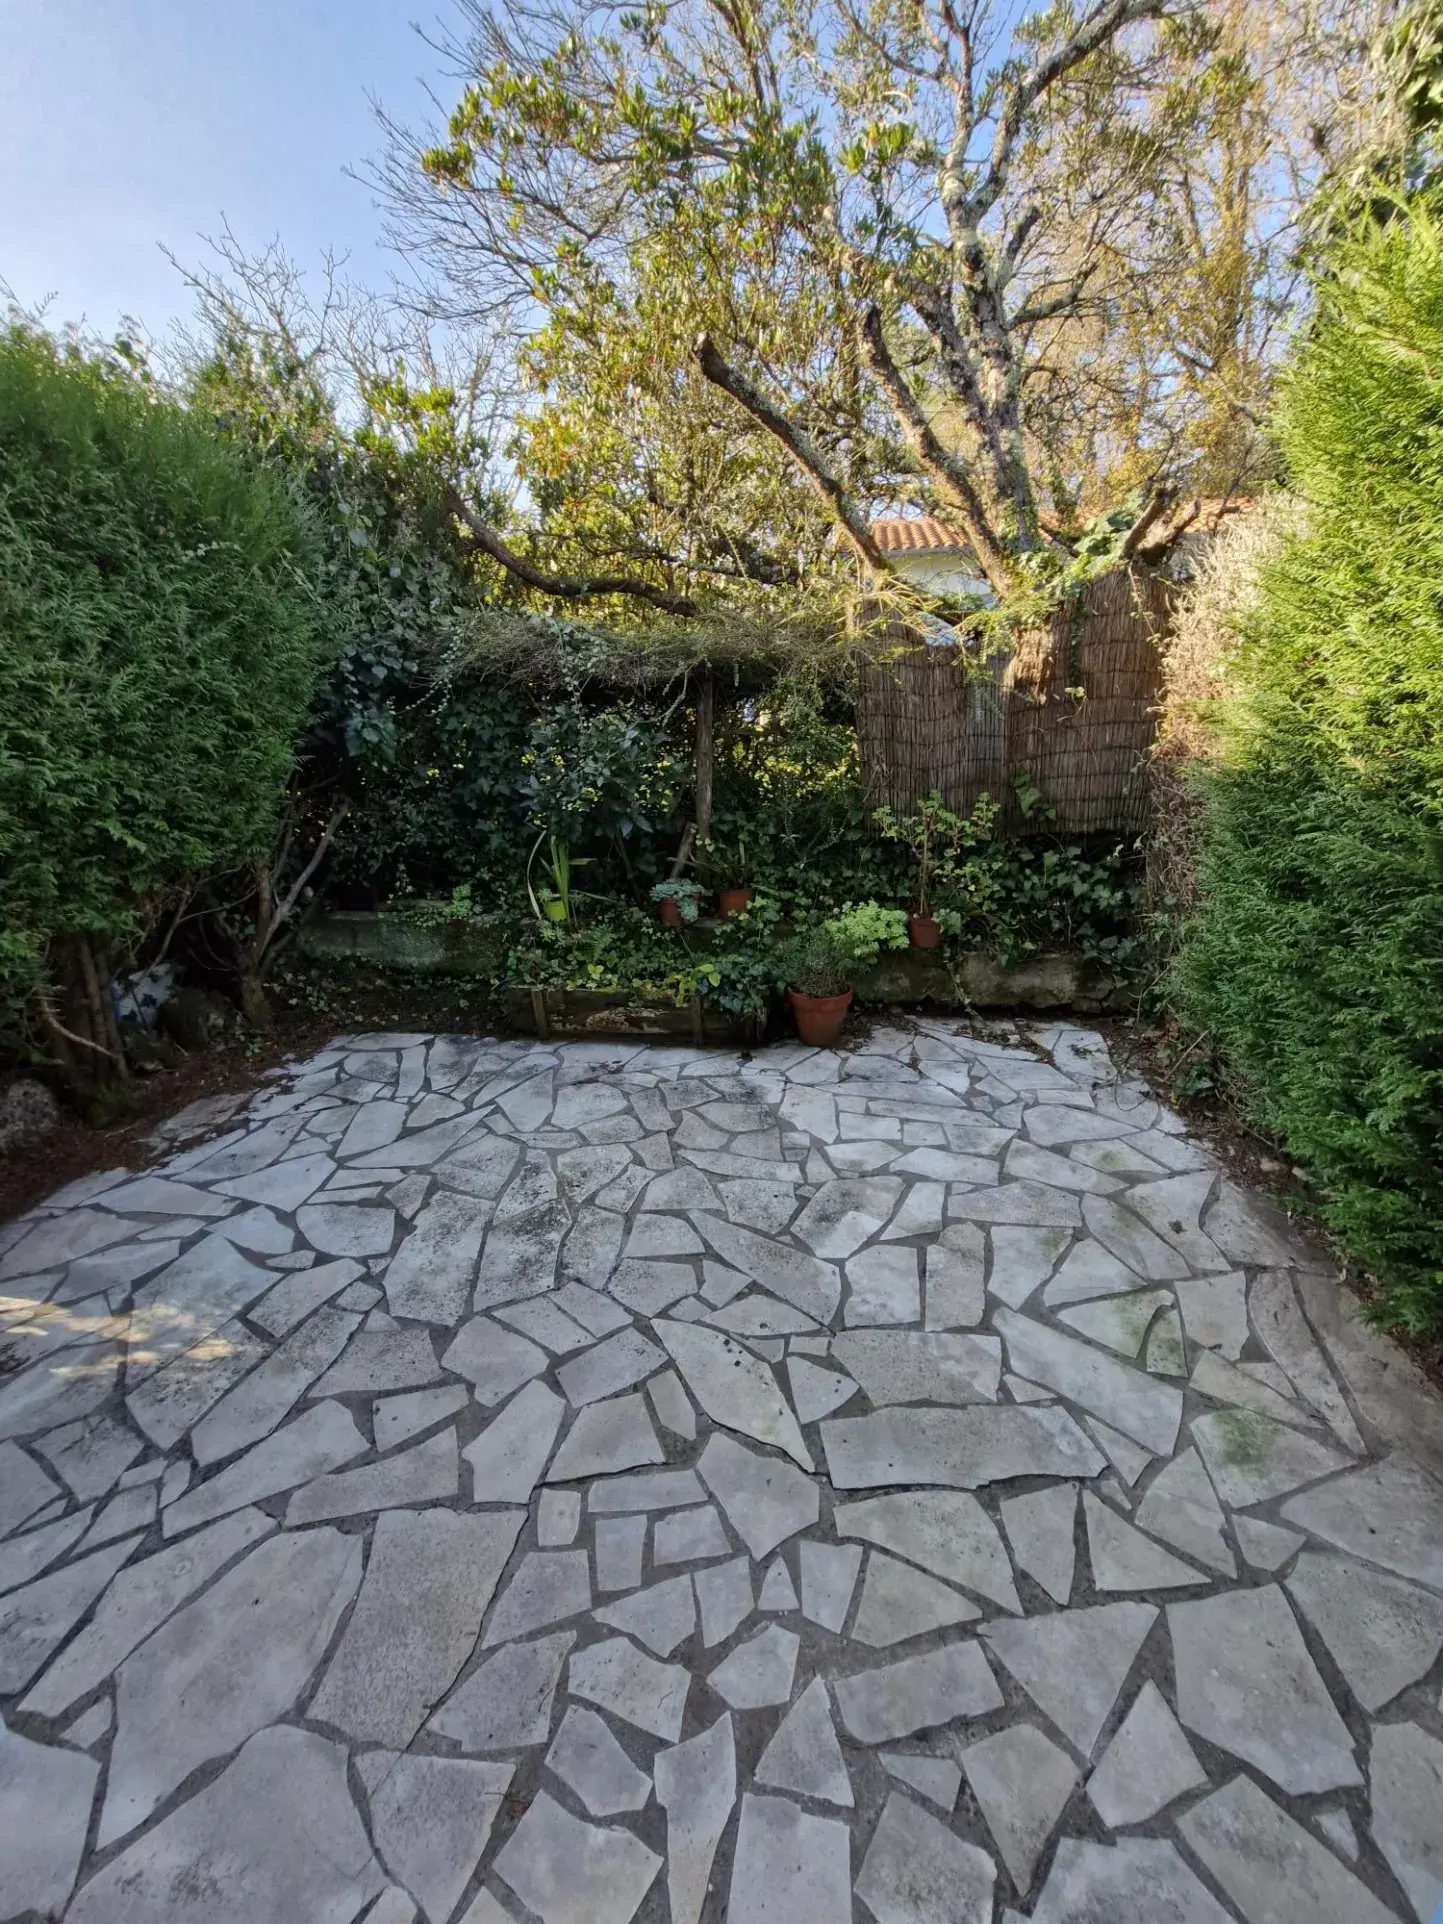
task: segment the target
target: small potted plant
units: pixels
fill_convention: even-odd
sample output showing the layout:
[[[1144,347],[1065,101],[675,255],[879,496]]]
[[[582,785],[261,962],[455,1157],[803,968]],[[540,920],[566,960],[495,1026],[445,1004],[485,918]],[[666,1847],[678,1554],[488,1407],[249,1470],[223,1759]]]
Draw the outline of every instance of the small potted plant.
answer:
[[[886,806],[874,810],[874,824],[886,838],[903,842],[912,850],[916,860],[913,912],[908,917],[908,938],[912,948],[928,950],[940,948],[943,926],[932,912],[931,892],[934,873],[939,863],[945,865],[956,848],[965,826],[961,818],[946,808],[938,790],[923,798],[913,813],[900,819]]]
[[[839,1038],[853,995],[853,980],[874,962],[882,947],[902,947],[907,943],[906,919],[900,910],[886,909],[871,901],[797,935],[785,953],[787,993],[802,1041],[816,1047],[832,1047]]]
[[[745,878],[747,874],[747,853],[745,837],[739,832],[733,840],[713,835],[698,847],[699,859],[716,887],[719,914],[724,920],[747,911],[753,890]]]
[[[669,880],[658,884],[651,890],[651,900],[658,904],[660,922],[669,927],[679,927],[697,922],[704,891],[698,883],[688,880]]]

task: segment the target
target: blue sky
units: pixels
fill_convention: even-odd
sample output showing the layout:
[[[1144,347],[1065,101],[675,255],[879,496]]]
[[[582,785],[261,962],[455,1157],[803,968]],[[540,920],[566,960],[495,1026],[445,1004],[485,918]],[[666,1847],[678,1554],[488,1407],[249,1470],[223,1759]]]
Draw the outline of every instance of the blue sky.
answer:
[[[0,277],[27,307],[52,294],[51,322],[78,321],[107,336],[129,314],[156,335],[189,310],[189,300],[160,243],[187,262],[202,258],[201,235],[216,232],[225,216],[246,249],[256,250],[276,236],[306,266],[328,246],[349,252],[354,277],[381,286],[390,271],[369,191],[344,173],[381,145],[367,95],[375,93],[395,117],[416,122],[427,116],[424,78],[447,100],[451,89],[411,22],[435,23],[438,0],[0,0]]]

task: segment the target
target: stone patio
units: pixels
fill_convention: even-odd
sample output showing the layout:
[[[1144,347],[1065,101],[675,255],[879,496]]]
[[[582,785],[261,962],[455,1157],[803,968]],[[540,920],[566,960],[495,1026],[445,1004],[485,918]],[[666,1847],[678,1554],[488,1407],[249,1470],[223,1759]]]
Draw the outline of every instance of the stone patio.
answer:
[[[102,1924],[630,1924],[1222,1924],[1431,1924],[1443,1895],[1443,1408],[1402,1355],[1349,1320],[1350,1300],[1276,1211],[1240,1192],[1142,1085],[1118,1076],[1098,1035],[920,1020],[837,1054],[781,1045],[752,1054],[392,1035],[344,1038],[252,1099],[176,1120],[167,1137],[227,1123],[141,1178],[120,1171],[72,1185],[0,1236],[0,1485],[0,1916]]]

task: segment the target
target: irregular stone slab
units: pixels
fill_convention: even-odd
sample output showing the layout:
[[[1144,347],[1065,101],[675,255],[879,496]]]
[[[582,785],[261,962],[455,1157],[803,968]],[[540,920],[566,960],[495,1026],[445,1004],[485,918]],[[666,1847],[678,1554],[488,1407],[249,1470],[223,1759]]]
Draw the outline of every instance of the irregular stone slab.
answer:
[[[549,1291],[555,1286],[560,1246],[570,1227],[569,1218],[558,1204],[540,1212],[513,1220],[495,1220],[487,1234],[476,1278],[473,1305],[477,1310],[489,1308]]]
[[[48,1433],[33,1446],[65,1481],[74,1497],[83,1504],[104,1495],[144,1447],[139,1438],[104,1412]],[[0,1445],[0,1501],[18,1502],[27,1516],[40,1506],[32,1500],[41,1485],[54,1494],[57,1487],[14,1444]],[[15,1481],[13,1487],[5,1480],[13,1474]]]
[[[696,1224],[721,1261],[821,1324],[831,1322],[840,1300],[840,1278],[835,1265],[716,1217],[698,1217]],[[801,1217],[795,1233],[801,1234]]]
[[[1197,1358],[1190,1387],[1212,1400],[1259,1412],[1277,1421],[1312,1434],[1318,1434],[1320,1427],[1313,1412],[1293,1397],[1287,1376],[1272,1364],[1251,1364],[1245,1368],[1232,1366],[1213,1351],[1203,1351]]]
[[[852,1916],[849,1829],[846,1823],[811,1816],[785,1798],[744,1794],[728,1899],[728,1918],[749,1924],[849,1924]]]
[[[657,1519],[653,1535],[653,1562],[658,1565],[696,1561],[729,1556],[731,1547],[714,1506],[708,1504],[693,1510],[680,1511]]]
[[[1207,1924],[1232,1924],[1231,1919],[1188,1867],[1172,1844],[1148,1838],[1127,1838],[1110,1847],[1066,1837],[1059,1843],[1047,1881],[1032,1914],[1032,1924],[1093,1924],[1096,1919],[1111,1924]]]
[[[230,1752],[258,1730],[285,1717],[294,1708],[361,1582],[362,1546],[358,1539],[325,1529],[300,1536],[280,1535],[258,1545],[235,1567],[159,1629],[121,1665],[117,1678],[117,1724],[97,1842],[104,1848],[140,1825],[200,1764]]]
[[[1131,1487],[1155,1460],[1150,1452],[1139,1447],[1129,1439],[1093,1417],[1083,1417],[1084,1427],[1102,1449],[1123,1483]]]
[[[598,1208],[584,1208],[579,1212],[575,1225],[563,1244],[560,1260],[560,1272],[563,1287],[575,1283],[598,1290],[604,1287],[619,1258],[624,1226],[622,1218],[611,1212]],[[618,1313],[618,1321],[626,1320]]]
[[[471,1380],[477,1400],[490,1408],[509,1397],[515,1390],[547,1368],[549,1360],[545,1351],[524,1337],[485,1316],[477,1316],[463,1326],[442,1356],[442,1366]]]
[[[880,1233],[880,1241],[905,1240],[920,1236],[936,1236],[942,1231],[946,1197],[946,1185],[928,1182],[914,1182],[909,1185],[900,1206]]]
[[[954,1584],[959,1584],[1018,1614],[1022,1613],[1006,1552],[994,1525],[975,1498],[962,1492],[915,1491],[834,1505],[833,1526],[838,1536],[855,1536],[870,1541]],[[1064,1530],[1070,1546],[1072,1525],[1070,1509]]]
[[[962,1409],[888,1408],[866,1417],[830,1419],[820,1426],[831,1481],[838,1490],[903,1484],[942,1485],[965,1489],[1018,1476],[1095,1476],[1107,1462],[1066,1411],[1056,1405],[1021,1407],[974,1407]]]
[[[74,1749],[47,1747],[27,1739],[0,1723],[0,1907],[8,1918],[31,1912],[58,1918],[70,1897],[85,1845],[99,1765]]]
[[[962,1774],[959,1766],[947,1760],[930,1756],[896,1752],[879,1752],[879,1760],[889,1775],[913,1789],[946,1812],[953,1811],[960,1788]]]
[[[660,1656],[669,1656],[682,1641],[693,1633],[696,1623],[696,1612],[690,1576],[682,1575],[653,1584],[618,1602],[598,1609],[595,1614],[601,1623],[629,1634]]]
[[[1203,1573],[1179,1560],[1132,1526],[1087,1490],[1082,1497],[1095,1587],[1102,1593],[1185,1587],[1210,1581]]]
[[[1412,1578],[1443,1593],[1443,1486],[1406,1458],[1398,1454],[1376,1465],[1343,1476],[1323,1488],[1293,1498],[1282,1508],[1286,1520],[1331,1544],[1404,1577]]]
[[[269,1354],[270,1345],[251,1333],[240,1321],[232,1321],[221,1326],[162,1368],[150,1374],[126,1397],[126,1408],[133,1422],[160,1449],[172,1449],[217,1400]]]
[[[989,1231],[992,1255],[988,1291],[1013,1308],[1019,1308],[1051,1273],[1071,1237],[1066,1228],[1000,1225]]]
[[[658,1316],[669,1305],[694,1292],[695,1276],[690,1265],[678,1262],[656,1261],[640,1261],[627,1257],[618,1265],[608,1285],[611,1294],[635,1314],[648,1317]]]
[[[58,1352],[6,1379],[0,1387],[0,1440],[42,1433],[89,1417],[112,1397],[121,1353],[117,1344],[105,1342]]]
[[[464,1314],[493,1205],[485,1200],[441,1189],[421,1210],[386,1273],[385,1288],[392,1315],[452,1327]]]
[[[1323,1344],[1333,1367],[1366,1425],[1391,1447],[1420,1462],[1430,1463],[1443,1454],[1443,1411],[1434,1384],[1392,1339],[1362,1322],[1359,1300],[1329,1272],[1298,1271],[1294,1285],[1312,1329]]]
[[[526,1502],[546,1469],[565,1410],[565,1402],[543,1383],[532,1380],[462,1452],[471,1468],[474,1503]]]
[[[451,1384],[378,1399],[372,1406],[372,1428],[377,1450],[386,1451],[455,1414],[468,1405],[469,1397],[464,1385]]]
[[[1188,1338],[1199,1345],[1219,1351],[1225,1358],[1235,1362],[1240,1358],[1248,1337],[1246,1279],[1241,1271],[1231,1271],[1223,1274],[1178,1280],[1176,1292]]]
[[[1135,1292],[1143,1287],[1144,1279],[1096,1241],[1086,1237],[1073,1247],[1045,1289],[1043,1299],[1049,1308],[1059,1309],[1070,1304]]]
[[[1069,1328],[1129,1359],[1137,1357],[1158,1312],[1170,1306],[1173,1300],[1170,1291],[1155,1290],[1108,1297],[1060,1311],[1058,1320]]]
[[[537,1541],[540,1548],[566,1547],[574,1543],[580,1527],[581,1513],[581,1494],[575,1491],[551,1489],[543,1492],[537,1507]]]
[[[1324,1642],[1360,1705],[1375,1713],[1407,1687],[1427,1674],[1443,1646],[1443,1599],[1392,1576],[1385,1575],[1349,1558],[1308,1553],[1300,1557],[1285,1585],[1289,1595]]]
[[[998,1621],[983,1627],[982,1636],[1035,1703],[1086,1760],[1090,1755],[1143,1643],[1159,1615],[1154,1605],[1121,1602],[1048,1614],[1019,1622]]]
[[[923,1729],[948,1723],[958,1716],[982,1717],[1002,1707],[1003,1698],[979,1646],[974,1641],[959,1641],[927,1653],[833,1680],[833,1690],[846,1728],[857,1741],[870,1745],[893,1741]]]
[[[767,1445],[782,1449],[805,1471],[815,1468],[794,1416],[767,1364],[725,1333],[700,1325],[661,1320],[653,1326],[701,1408],[715,1421]]]
[[[821,1678],[814,1678],[781,1722],[763,1752],[755,1772],[756,1781],[772,1788],[793,1791],[804,1796],[851,1809],[855,1801],[831,1717],[826,1687]]]
[[[385,1866],[417,1897],[430,1924],[440,1924],[451,1915],[487,1843],[515,1769],[513,1764],[480,1763],[438,1756],[372,1751],[360,1758],[359,1769],[367,1789],[373,1835]]]
[[[361,1265],[353,1260],[342,1259],[331,1263],[317,1265],[288,1275],[247,1312],[248,1318],[276,1339],[285,1336],[315,1310],[359,1279],[364,1273]],[[341,1304],[344,1309],[358,1306],[348,1301]]]
[[[921,1290],[918,1251],[906,1245],[878,1244],[851,1258],[846,1265],[848,1288],[845,1319],[848,1326],[870,1326],[915,1323],[921,1319]]]
[[[626,1259],[639,1259],[699,1256],[703,1253],[703,1246],[695,1231],[684,1218],[664,1212],[651,1212],[638,1215],[625,1248]]]
[[[753,1710],[787,1702],[790,1698],[800,1640],[796,1634],[776,1625],[768,1625],[735,1649],[708,1677],[708,1684],[735,1710]]]
[[[693,1582],[701,1617],[703,1647],[711,1648],[729,1636],[751,1611],[753,1602],[750,1562],[745,1555],[694,1573]]]
[[[346,1203],[312,1203],[302,1206],[297,1213],[297,1222],[302,1234],[311,1246],[323,1254],[359,1258],[385,1254],[390,1249],[394,1234],[395,1214],[391,1207]]]
[[[750,1179],[719,1182],[718,1187],[728,1219],[765,1234],[777,1235],[784,1231],[797,1211],[799,1198],[792,1184]]]
[[[1272,1571],[1281,1567],[1306,1541],[1302,1534],[1242,1515],[1233,1517],[1234,1531],[1244,1558],[1253,1567]]]
[[[443,1509],[417,1513],[389,1512],[378,1517],[364,1583],[351,1618],[307,1713],[314,1720],[334,1724],[355,1740],[404,1750],[436,1703],[445,1695],[473,1648],[482,1619],[526,1519],[524,1509],[461,1515]]]
[[[531,1552],[522,1557],[492,1613],[481,1647],[487,1648],[589,1610],[592,1603],[588,1561],[585,1551]]]
[[[655,1176],[648,1184],[640,1202],[640,1211],[698,1211],[716,1214],[721,1212],[720,1200],[716,1190],[701,1170],[693,1167],[680,1167]]]
[[[557,1373],[558,1381],[569,1402],[577,1406],[600,1400],[632,1387],[665,1365],[667,1358],[663,1351],[633,1327],[619,1331],[584,1354],[561,1366]]]
[[[94,1513],[91,1505],[72,1514],[32,1529],[0,1547],[0,1593],[11,1591],[33,1580],[85,1536],[85,1548],[91,1548],[124,1531],[111,1529],[102,1535],[88,1534]],[[63,1507],[63,1499],[56,1506],[56,1511]]]
[[[567,1355],[591,1346],[593,1339],[591,1333],[573,1320],[548,1295],[497,1308],[496,1318],[554,1354]]]
[[[720,1504],[731,1526],[755,1559],[764,1559],[780,1542],[817,1523],[821,1509],[818,1485],[791,1465],[760,1455],[727,1437],[712,1435],[696,1465],[701,1477]]]
[[[1189,1428],[1221,1500],[1232,1509],[1265,1502],[1346,1467],[1349,1460],[1339,1452],[1254,1410],[1232,1409],[1194,1418]]]
[[[671,1924],[699,1924],[716,1850],[731,1813],[736,1793],[736,1755],[731,1715],[726,1712],[711,1728],[682,1744],[658,1753],[653,1763],[657,1800],[667,1810],[667,1873]]]
[[[1088,1231],[1114,1257],[1147,1281],[1164,1282],[1187,1277],[1190,1273],[1188,1261],[1171,1242],[1166,1241],[1129,1209],[1110,1199],[1098,1196],[1083,1198],[1082,1215]],[[1210,1263],[1198,1266],[1224,1271],[1231,1266],[1214,1252]]]
[[[1167,1606],[1174,1656],[1179,1717],[1188,1728],[1261,1770],[1287,1791],[1303,1795],[1361,1783],[1351,1735],[1339,1715],[1308,1652],[1282,1591],[1276,1585]]]
[[[691,1678],[685,1667],[658,1662],[620,1635],[576,1653],[570,1659],[568,1681],[570,1693],[669,1743],[676,1743],[682,1727]]]
[[[1398,1924],[1394,1912],[1383,1905],[1318,1840],[1288,1816],[1251,1780],[1241,1776],[1184,1814],[1177,1825],[1184,1839],[1250,1924]]]
[[[968,1747],[961,1754],[961,1765],[1018,1893],[1025,1895],[1031,1887],[1036,1864],[1080,1779],[1069,1757],[1032,1725],[1021,1722]]]
[[[1372,1835],[1423,1924],[1432,1924],[1443,1901],[1443,1837],[1438,1822],[1443,1805],[1443,1745],[1415,1724],[1407,1723],[1376,1728],[1372,1735],[1370,1766]]]
[[[428,1730],[454,1740],[469,1753],[510,1750],[544,1744],[549,1734],[553,1703],[563,1664],[576,1640],[575,1631],[561,1631],[532,1641],[505,1645],[473,1671],[429,1721]]]
[[[925,1326],[929,1331],[973,1327],[981,1322],[985,1307],[985,1246],[980,1230],[972,1224],[955,1224],[942,1234],[944,1239],[925,1248]],[[962,1232],[969,1232],[972,1245],[966,1249],[949,1245],[948,1238],[957,1238]]]
[[[137,1290],[132,1308],[127,1359],[127,1388],[133,1391],[141,1379],[173,1358],[192,1351],[271,1288],[276,1273],[252,1262],[221,1235],[208,1234]]]
[[[857,1892],[879,1924],[976,1924],[991,1924],[995,1870],[991,1859],[900,1793],[890,1793],[857,1880]]]
[[[735,1335],[751,1338],[804,1334],[816,1336],[819,1327],[800,1312],[757,1290],[740,1300],[708,1312],[702,1319],[713,1327]]]
[[[994,1337],[906,1330],[845,1331],[834,1338],[831,1355],[858,1383],[874,1405],[926,1402],[951,1406],[996,1401],[1000,1379],[1001,1347]]]
[[[1136,1511],[1135,1520],[1139,1527],[1229,1578],[1236,1575],[1236,1563],[1224,1539],[1225,1519],[1196,1450],[1188,1448],[1167,1465],[1154,1478]]]
[[[1082,1219],[1077,1194],[1034,1181],[1009,1179],[996,1188],[980,1187],[969,1192],[953,1191],[949,1201],[949,1211],[952,1216],[976,1222],[1032,1228],[1075,1228],[1081,1226]]]
[[[880,1232],[896,1208],[904,1186],[895,1176],[834,1180],[821,1185],[798,1218],[793,1231],[819,1257],[837,1260],[851,1256],[865,1243]]]
[[[861,1600],[851,1634],[854,1640],[875,1649],[960,1623],[973,1621],[982,1613],[969,1601],[938,1581],[876,1550],[869,1557]]]
[[[1176,1443],[1182,1412],[1182,1394],[1177,1388],[1159,1382],[1070,1337],[1004,1308],[996,1312],[993,1326],[1003,1335],[1012,1369],[1029,1380],[1046,1385],[1102,1419],[1157,1455],[1170,1456]]]
[[[824,1628],[839,1634],[845,1621],[862,1555],[860,1547],[851,1545],[837,1546],[804,1540],[799,1550],[802,1608],[803,1615]]]
[[[89,1624],[56,1659],[21,1704],[22,1710],[47,1717],[57,1717],[106,1680],[132,1652],[234,1557],[273,1532],[277,1524],[258,1510],[243,1510],[192,1536],[183,1546],[167,1548],[114,1577]]]
[[[1265,1271],[1254,1279],[1247,1300],[1254,1328],[1276,1363],[1284,1370],[1301,1396],[1321,1415],[1345,1449],[1361,1456],[1366,1448],[1352,1415],[1297,1302],[1291,1275],[1286,1269]]]
[[[634,1589],[640,1584],[647,1530],[646,1515],[632,1516],[598,1517],[594,1527],[597,1590],[603,1593]]]
[[[572,1704],[567,1711],[545,1760],[547,1767],[569,1787],[593,1816],[611,1816],[642,1809],[651,1797],[651,1779],[632,1762],[602,1719],[593,1712]]]
[[[799,1600],[789,1572],[783,1559],[778,1555],[769,1567],[764,1580],[758,1609],[769,1612],[788,1612],[799,1608]]]
[[[141,1537],[134,1536],[108,1546],[0,1597],[0,1694],[8,1695],[24,1689],[140,1544]]]
[[[651,1378],[647,1385],[647,1392],[658,1422],[673,1434],[690,1441],[695,1439],[697,1432],[696,1414],[674,1370],[666,1370]]]
[[[442,1183],[484,1201],[494,1203],[506,1187],[517,1164],[519,1145],[488,1135],[476,1135],[443,1159],[434,1162],[435,1173]],[[428,1130],[406,1139],[405,1147],[434,1132]],[[438,1140],[441,1132],[438,1128],[434,1133]]]
[[[614,1477],[592,1485],[589,1494],[589,1506],[592,1514],[612,1514],[629,1511],[690,1507],[703,1501],[705,1493],[695,1473],[690,1470],[658,1470]]]
[[[857,1393],[857,1384],[847,1377],[809,1362],[803,1357],[789,1356],[787,1362],[788,1380],[798,1421],[804,1426],[821,1419],[841,1407]]]
[[[0,1259],[0,1281],[32,1276],[93,1255],[139,1233],[144,1225],[133,1220],[121,1219],[95,1209],[75,1209],[37,1223],[16,1241]]]
[[[219,1402],[191,1433],[191,1448],[200,1467],[215,1463],[257,1442],[275,1430],[298,1401],[344,1350],[361,1320],[336,1308],[321,1308]]]
[[[215,1917],[216,1891],[224,1889],[227,1924],[274,1924],[279,1917],[356,1918],[386,1884],[346,1788],[346,1751],[314,1734],[283,1725],[253,1735],[227,1770],[96,1874],[79,1892],[68,1915],[73,1924],[209,1924]]]
[[[455,1496],[459,1489],[459,1464],[456,1431],[451,1427],[377,1462],[324,1476],[297,1490],[288,1503],[285,1522],[289,1528],[334,1517],[411,1506]]]
[[[645,1400],[640,1392],[585,1406],[576,1417],[548,1472],[548,1481],[553,1483],[612,1473],[665,1461],[665,1455],[647,1412]]]
[[[1087,1794],[1104,1823],[1113,1830],[1144,1823],[1178,1798],[1207,1784],[1206,1775],[1155,1682],[1147,1680],[1088,1783]]]
[[[274,1164],[268,1167],[257,1165],[253,1172],[217,1182],[215,1186],[218,1193],[289,1213],[301,1205],[336,1173],[336,1164],[329,1155],[318,1152]],[[245,1141],[255,1144],[264,1132],[257,1131]],[[206,1166],[207,1179],[216,1159]]]

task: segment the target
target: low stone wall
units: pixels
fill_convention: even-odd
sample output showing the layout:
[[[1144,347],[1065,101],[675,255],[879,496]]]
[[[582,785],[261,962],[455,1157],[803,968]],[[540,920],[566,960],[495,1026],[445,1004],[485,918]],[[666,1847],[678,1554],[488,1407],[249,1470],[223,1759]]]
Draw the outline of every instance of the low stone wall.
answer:
[[[948,963],[940,951],[888,951],[854,986],[861,1002],[960,1008],[1066,1010],[1095,1015],[1126,1006],[1126,990],[1108,970],[1073,953],[1039,953],[1009,964],[980,949]],[[378,911],[328,912],[310,917],[298,935],[300,949],[313,960],[357,960],[382,969],[462,978],[495,975],[504,953],[508,931],[502,922],[418,924],[407,915]],[[703,948],[721,937],[725,924],[698,924],[691,934]]]

